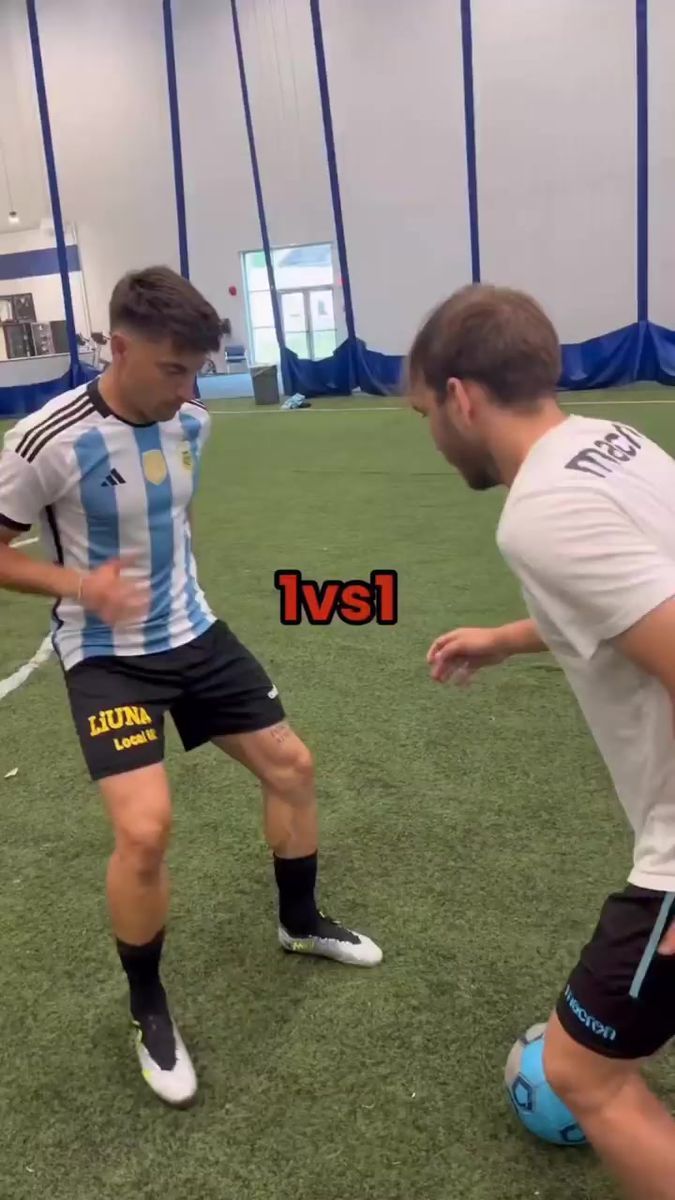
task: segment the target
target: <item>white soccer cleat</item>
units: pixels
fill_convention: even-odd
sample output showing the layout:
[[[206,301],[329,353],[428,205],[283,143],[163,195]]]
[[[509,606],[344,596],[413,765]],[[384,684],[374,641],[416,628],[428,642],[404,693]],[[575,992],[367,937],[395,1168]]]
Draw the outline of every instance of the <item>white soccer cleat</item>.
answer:
[[[136,1032],[136,1050],[144,1079],[156,1095],[167,1104],[176,1107],[187,1107],[194,1101],[197,1091],[197,1079],[190,1057],[178,1030],[168,1012],[148,1014],[133,1022]]]
[[[283,926],[279,926],[278,934],[280,944],[286,952],[323,957],[348,965],[364,967],[374,967],[381,963],[383,956],[382,950],[368,937],[353,931],[320,913],[319,929],[315,934],[304,936],[292,936]]]

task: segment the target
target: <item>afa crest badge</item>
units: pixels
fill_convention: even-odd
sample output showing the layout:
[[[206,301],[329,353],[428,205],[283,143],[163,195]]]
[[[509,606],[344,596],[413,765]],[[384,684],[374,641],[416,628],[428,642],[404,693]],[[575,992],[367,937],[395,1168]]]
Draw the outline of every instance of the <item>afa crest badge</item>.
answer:
[[[152,484],[158,486],[164,482],[168,474],[166,461],[163,454],[160,450],[150,450],[143,453],[143,468],[146,479]]]

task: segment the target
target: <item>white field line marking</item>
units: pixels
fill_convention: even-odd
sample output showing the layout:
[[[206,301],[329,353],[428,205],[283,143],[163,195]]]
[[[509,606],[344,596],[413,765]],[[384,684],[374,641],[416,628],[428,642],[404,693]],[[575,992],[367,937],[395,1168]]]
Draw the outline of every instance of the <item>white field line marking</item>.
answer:
[[[587,407],[624,405],[671,405],[675,404],[675,399],[638,399],[596,400],[574,401],[565,399],[560,401],[561,405],[568,407]]]
[[[32,545],[38,543],[40,539],[38,537],[30,538],[18,541],[13,541],[11,544],[13,548],[20,548]]]
[[[376,406],[369,408],[349,407],[337,409],[323,409],[319,408],[308,410],[297,410],[301,411],[311,411],[315,413],[358,412],[392,412],[405,411],[404,406],[389,407],[383,406]],[[279,414],[283,412],[294,411],[271,407],[242,410],[227,410],[209,409],[209,413],[220,415],[260,415],[274,413]]]
[[[25,664],[4,680],[0,680],[0,701],[25,683],[34,671],[46,662],[52,654],[52,644],[51,635],[47,635],[33,657]]]
[[[560,399],[561,406],[574,408],[611,406],[663,405],[670,406],[675,405],[675,399],[646,399],[586,400],[575,401],[566,399]],[[360,407],[328,408],[315,408],[303,411],[326,414],[330,413],[357,412],[378,413],[407,412],[406,405],[400,405],[393,407],[379,405],[368,408],[367,403]],[[251,409],[241,410],[233,409],[221,410],[210,407],[209,412],[214,415],[264,415],[277,414],[293,410],[284,410],[274,407],[263,407]]]

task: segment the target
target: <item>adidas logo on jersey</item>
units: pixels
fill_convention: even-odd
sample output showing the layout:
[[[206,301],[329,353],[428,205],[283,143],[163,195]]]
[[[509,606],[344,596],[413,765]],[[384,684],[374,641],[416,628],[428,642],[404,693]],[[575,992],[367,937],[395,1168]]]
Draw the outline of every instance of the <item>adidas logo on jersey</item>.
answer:
[[[126,482],[122,475],[114,468],[106,477],[101,484],[102,487],[115,487]]]

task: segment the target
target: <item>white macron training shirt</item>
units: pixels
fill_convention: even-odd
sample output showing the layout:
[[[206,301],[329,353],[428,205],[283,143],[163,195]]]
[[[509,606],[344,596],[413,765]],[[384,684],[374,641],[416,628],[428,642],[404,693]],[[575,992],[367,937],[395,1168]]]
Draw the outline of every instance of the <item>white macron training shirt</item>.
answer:
[[[0,524],[21,533],[38,523],[47,558],[84,573],[120,556],[131,555],[136,560],[129,573],[151,585],[148,615],[134,623],[111,627],[73,601],[61,600],[54,607],[53,636],[55,648],[66,671],[84,659],[105,655],[141,655],[169,650],[185,644],[204,633],[215,620],[197,580],[188,512],[198,477],[201,454],[209,430],[210,416],[200,401],[183,405],[177,416],[169,421],[144,425],[130,424],[111,412],[94,383],[54,398],[37,412],[20,421],[6,435],[0,461]]]
[[[673,703],[661,683],[628,661],[610,642],[675,594],[675,460],[642,434],[618,422],[572,416],[543,436],[531,449],[511,488],[501,516],[497,539],[500,550],[521,583],[527,608],[541,635],[566,674],[608,768],[635,835],[634,865],[629,882],[641,887],[675,893],[675,741]]]

